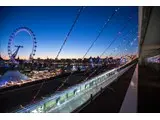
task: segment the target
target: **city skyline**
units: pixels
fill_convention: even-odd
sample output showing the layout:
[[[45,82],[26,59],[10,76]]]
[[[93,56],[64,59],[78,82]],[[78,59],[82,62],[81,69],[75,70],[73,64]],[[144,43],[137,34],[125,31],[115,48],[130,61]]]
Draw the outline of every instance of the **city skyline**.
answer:
[[[28,28],[32,29],[37,39],[38,45],[36,54],[34,58],[50,58],[54,59],[56,56],[63,42],[65,37],[71,26],[76,16],[77,12],[80,7],[5,7],[3,8],[1,7],[0,11],[2,14],[3,19],[0,20],[1,30],[0,36],[1,46],[1,54],[3,58],[8,58],[7,50],[7,46],[9,37],[16,28],[23,26],[30,27]],[[108,44],[113,40],[117,33],[123,26],[125,22],[127,22],[128,18],[132,16],[132,19],[122,34],[126,34],[128,30],[134,30],[138,24],[138,7],[85,7],[80,16],[60,55],[59,58],[82,58],[85,53],[98,34],[98,32],[102,27],[106,19],[109,18],[115,9],[120,8],[119,12],[114,17],[112,21],[108,26],[103,32],[100,37],[96,42],[92,49],[91,49],[86,57],[87,58],[91,56],[96,57],[100,55]],[[20,56],[20,58],[28,58],[31,51],[32,46],[32,42],[30,39],[28,34],[24,32],[20,32],[15,38],[14,43],[20,45],[18,44],[25,46],[19,52],[17,56]],[[115,41],[111,47],[107,51],[106,55],[110,55],[117,46],[122,42],[122,38]],[[128,53],[133,53],[137,47],[138,41],[133,47],[129,49]],[[135,39],[137,35],[129,37],[129,39]],[[114,52],[113,55],[118,53]],[[123,45],[120,49],[123,49]],[[138,27],[137,30],[138,33]]]

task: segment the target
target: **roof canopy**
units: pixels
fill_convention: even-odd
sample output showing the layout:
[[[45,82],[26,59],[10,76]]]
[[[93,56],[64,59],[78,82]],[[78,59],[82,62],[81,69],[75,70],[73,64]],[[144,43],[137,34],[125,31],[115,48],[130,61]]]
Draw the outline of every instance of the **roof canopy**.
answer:
[[[19,71],[15,70],[17,71],[14,70],[12,71],[8,71],[0,78],[0,82],[1,86],[3,84],[5,84],[5,82],[16,81],[24,80],[28,80],[28,77],[23,74],[22,75]]]

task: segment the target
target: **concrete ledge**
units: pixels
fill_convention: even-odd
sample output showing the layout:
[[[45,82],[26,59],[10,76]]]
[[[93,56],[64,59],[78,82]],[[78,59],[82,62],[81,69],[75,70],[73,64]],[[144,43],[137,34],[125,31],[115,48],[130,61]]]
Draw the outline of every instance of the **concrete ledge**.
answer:
[[[121,107],[120,112],[121,113],[136,113],[137,111],[137,92],[138,84],[137,86],[138,82],[138,63],[136,67],[136,68],[132,77],[132,80],[131,81],[128,89],[124,100]]]

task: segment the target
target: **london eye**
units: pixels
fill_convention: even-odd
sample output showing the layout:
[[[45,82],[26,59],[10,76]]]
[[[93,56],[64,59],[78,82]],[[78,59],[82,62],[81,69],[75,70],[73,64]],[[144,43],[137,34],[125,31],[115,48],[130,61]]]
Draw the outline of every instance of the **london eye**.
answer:
[[[22,47],[24,46],[18,45],[13,46],[17,48],[16,49],[15,51],[12,50],[13,42],[15,39],[18,33],[22,32],[26,32],[28,33],[32,40],[32,44],[33,44],[31,52],[29,56],[29,60],[32,60],[35,55],[37,46],[36,36],[35,35],[31,29],[27,27],[20,27],[18,28],[10,35],[8,43],[8,54],[10,59],[13,64],[18,64],[18,61],[16,61],[16,57],[20,48],[24,48]]]

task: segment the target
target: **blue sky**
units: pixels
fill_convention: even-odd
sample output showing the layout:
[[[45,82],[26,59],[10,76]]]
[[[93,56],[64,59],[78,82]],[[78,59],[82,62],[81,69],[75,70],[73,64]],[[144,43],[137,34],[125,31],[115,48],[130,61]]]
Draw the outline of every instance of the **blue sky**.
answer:
[[[7,51],[7,46],[9,37],[16,28],[23,26],[29,27],[35,33],[37,40],[37,46],[38,44],[36,55],[35,57],[47,58],[47,56],[50,58],[55,58],[64,40],[64,39],[68,32],[76,16],[78,9],[80,9],[80,5],[76,7],[0,7],[0,12],[1,16],[0,21],[0,28],[1,54],[6,57],[8,56]],[[89,47],[90,45],[95,39],[99,31],[103,25],[105,21],[113,12],[117,7],[85,7],[78,20],[72,32],[59,57],[60,58],[81,58]],[[119,12],[115,15],[107,28],[103,32],[100,37],[95,44],[86,57],[93,56],[99,56],[104,50],[107,46],[115,37],[117,33],[124,25],[128,21],[129,16],[133,16],[133,18],[126,28],[122,34],[125,34],[128,30],[135,29],[135,31],[138,31],[138,28],[136,29],[138,22],[138,7],[118,7],[120,8]],[[29,35],[24,32],[20,32],[15,38],[14,45],[22,45],[25,47],[19,50],[18,56],[28,58],[32,48],[32,41]],[[106,55],[111,53],[122,41],[122,39],[117,39],[107,52]],[[130,53],[134,52],[137,46],[137,42],[127,51]],[[132,39],[137,36],[133,36],[127,39]],[[16,48],[12,47],[13,51]]]

